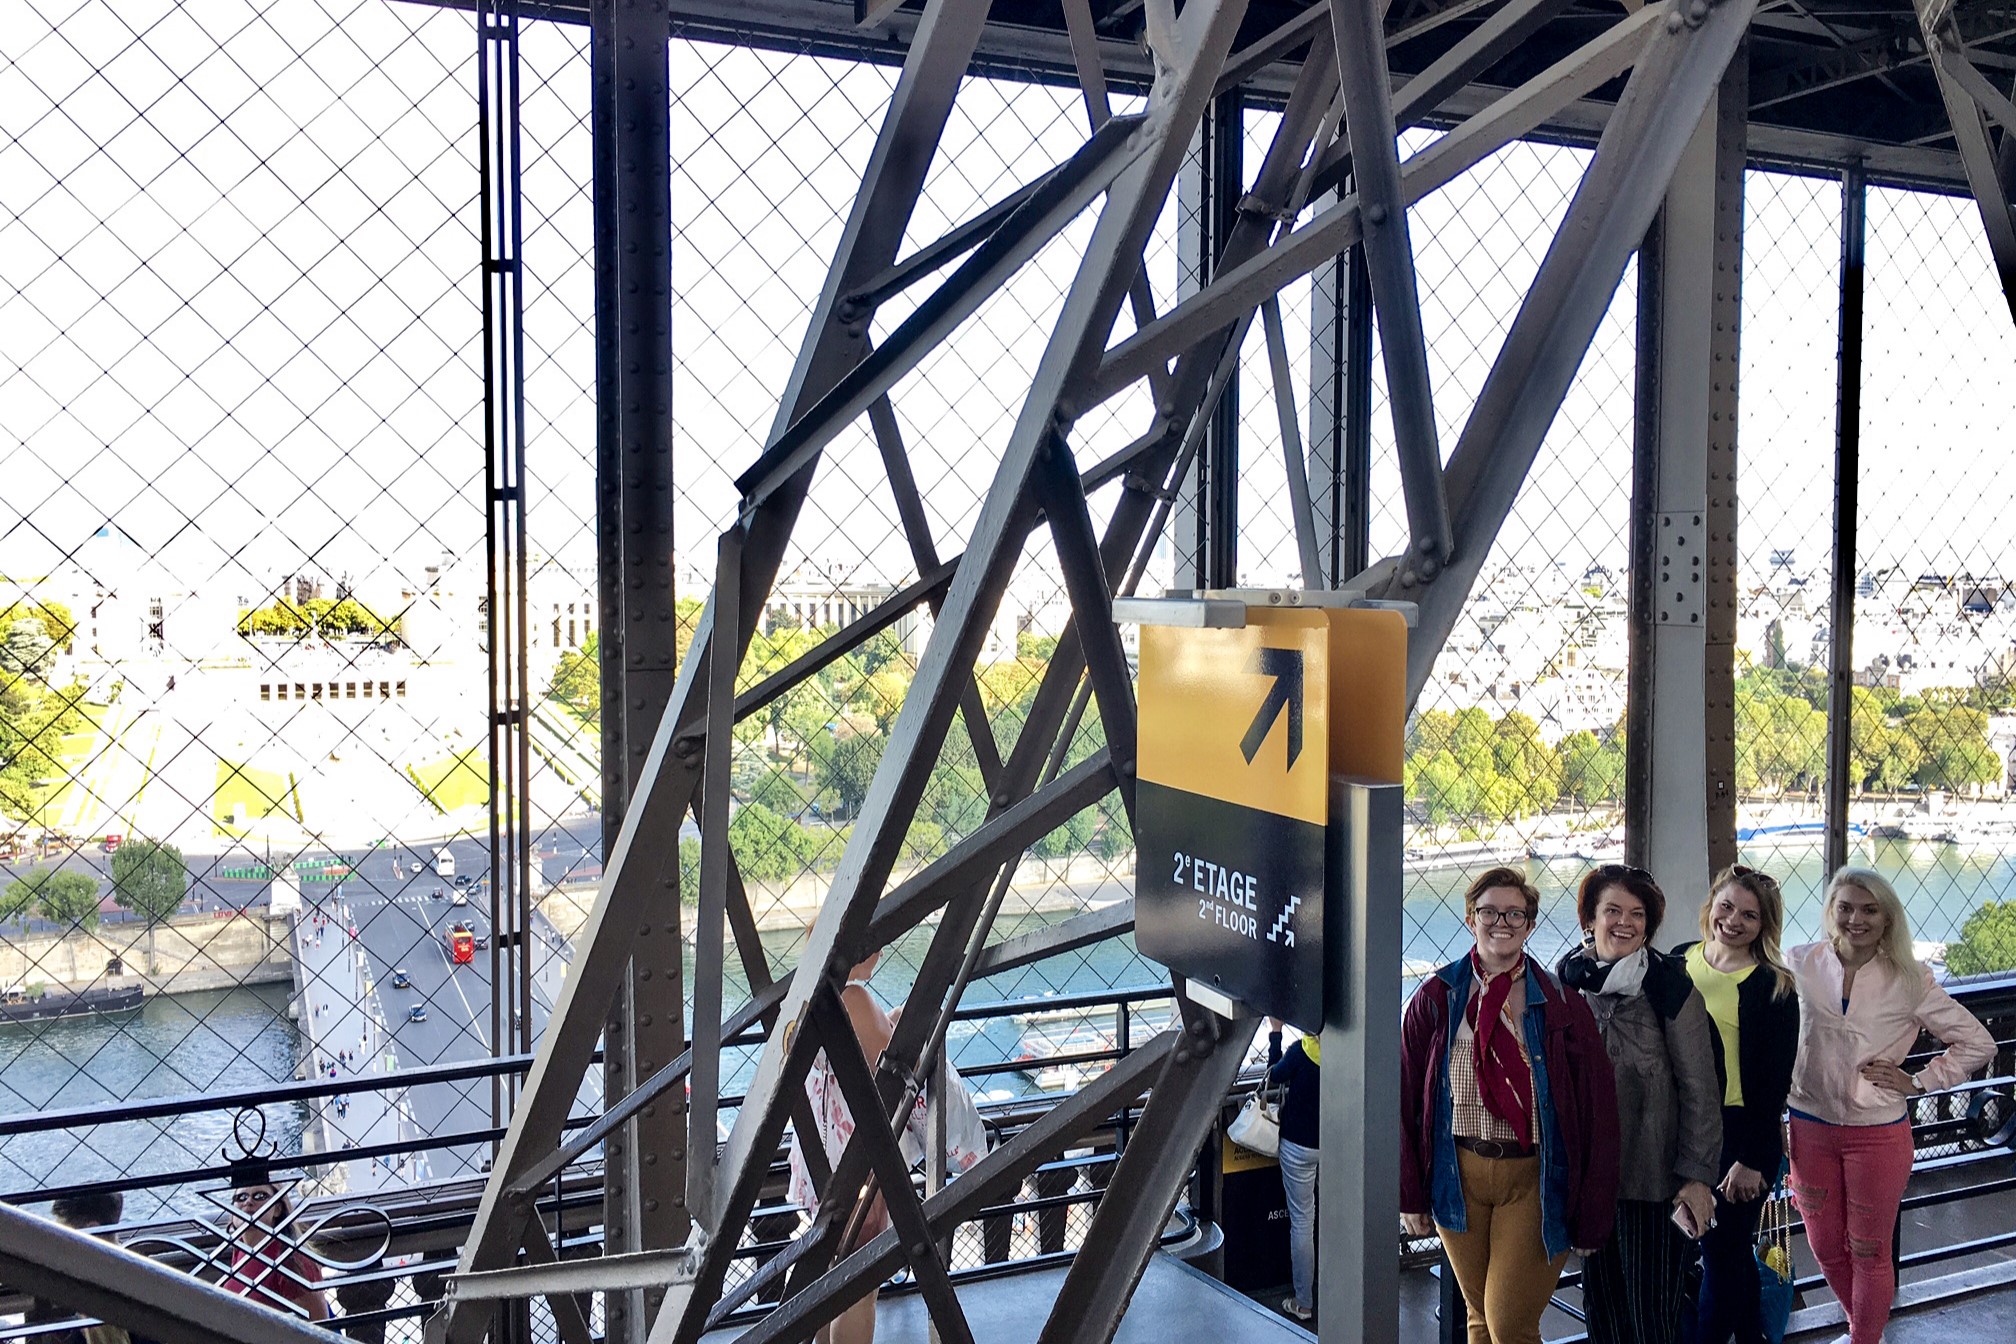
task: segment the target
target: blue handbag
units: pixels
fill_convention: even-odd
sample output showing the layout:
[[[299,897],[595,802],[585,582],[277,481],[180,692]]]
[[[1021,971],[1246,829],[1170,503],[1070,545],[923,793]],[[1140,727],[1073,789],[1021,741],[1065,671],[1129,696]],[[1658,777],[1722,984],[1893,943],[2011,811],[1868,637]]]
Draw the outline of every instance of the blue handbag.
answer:
[[[1792,1200],[1781,1177],[1768,1197],[1761,1215],[1755,1250],[1755,1257],[1760,1286],[1760,1315],[1763,1334],[1770,1344],[1783,1344],[1794,1300],[1795,1271],[1791,1246]]]

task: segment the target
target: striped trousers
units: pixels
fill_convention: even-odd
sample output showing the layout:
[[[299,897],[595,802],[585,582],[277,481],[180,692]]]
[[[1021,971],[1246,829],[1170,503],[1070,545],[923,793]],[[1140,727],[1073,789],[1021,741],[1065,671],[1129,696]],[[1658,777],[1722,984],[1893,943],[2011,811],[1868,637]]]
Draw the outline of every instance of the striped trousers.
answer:
[[[1696,1258],[1697,1248],[1671,1221],[1671,1205],[1664,1201],[1620,1200],[1615,1227],[1602,1248],[1583,1262],[1583,1294],[1590,1344],[1672,1344],[1679,1339],[1688,1268]]]

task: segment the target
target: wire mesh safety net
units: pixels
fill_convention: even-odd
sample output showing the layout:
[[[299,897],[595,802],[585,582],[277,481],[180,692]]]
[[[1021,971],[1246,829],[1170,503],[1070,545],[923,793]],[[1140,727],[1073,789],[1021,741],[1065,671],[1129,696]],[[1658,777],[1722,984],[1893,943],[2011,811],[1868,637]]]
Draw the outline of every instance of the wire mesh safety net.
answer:
[[[0,799],[9,864],[0,910],[0,1040],[0,1113],[99,1107],[135,1098],[248,1090],[299,1075],[344,1080],[487,1057],[497,1048],[483,969],[491,926],[481,264],[475,21],[466,12],[383,0],[28,0],[0,44]],[[1871,335],[1856,639],[1859,843],[1907,889],[1920,939],[1948,943],[1951,969],[1995,969],[2016,821],[2005,821],[2012,593],[1999,577],[2004,509],[1979,451],[2005,419],[2008,328],[1968,206],[1943,198],[1877,191],[1871,201]],[[1628,272],[1409,725],[1407,955],[1414,974],[1462,950],[1461,889],[1484,866],[1524,862],[1547,895],[1537,952],[1551,956],[1575,936],[1564,893],[1619,842],[1636,281]],[[694,628],[740,473],[764,442],[896,76],[890,67],[674,37],[672,70],[676,525],[680,626]],[[533,845],[536,849],[535,1035],[601,877],[599,613],[595,561],[594,258],[586,28],[531,22],[521,37]],[[1750,854],[1782,872],[1801,933],[1817,920],[1818,850],[1800,837],[1822,784],[1811,731],[1826,630],[1827,521],[1811,512],[1828,453],[1838,188],[1824,180],[1752,173],[1746,232],[1741,801]],[[745,689],[961,550],[1091,228],[1088,216],[1062,232],[894,389],[883,437],[858,422],[829,446],[741,676]],[[736,730],[731,840],[773,968],[791,965],[841,853],[931,627],[921,610],[748,717]],[[1588,158],[1574,148],[1515,144],[1417,206],[1412,223],[1441,447],[1451,449]],[[1043,531],[1028,543],[976,669],[985,741],[958,724],[932,771],[897,877],[942,854],[988,815],[983,761],[1014,745],[1070,608]],[[480,1172],[494,1098],[484,1078],[266,1107],[283,1153],[409,1148],[327,1164],[327,1186],[365,1192]],[[963,86],[905,244],[914,250],[1065,159],[1087,130],[1078,93],[1029,80],[972,78]],[[13,1191],[182,1171],[217,1162],[230,1117],[215,1111],[168,1120],[85,1123],[0,1140],[0,1186]],[[993,936],[1007,938],[1131,895],[1132,838],[1113,798],[1071,817],[1020,861]],[[1116,1016],[1032,1004],[951,1032],[952,1057],[1002,1096],[1076,1087],[1123,1032]],[[1273,370],[1258,323],[1242,348],[1240,581],[1300,584]],[[1124,938],[980,982],[968,1000],[1028,1000],[1160,980]],[[966,1228],[955,1265],[1074,1246],[1101,1177],[1073,1169],[1053,1209]],[[1381,365],[1374,354],[1372,555],[1406,541]],[[1125,445],[1152,412],[1139,387],[1078,420],[1071,446],[1084,463]],[[1308,283],[1281,296],[1293,406],[1307,426]],[[1178,208],[1167,204],[1144,263],[1157,311],[1179,296]],[[875,989],[899,1002],[929,928],[888,949]],[[906,531],[885,460],[899,451],[914,475],[922,528]],[[174,1183],[136,1190],[132,1217],[198,1206]],[[1278,118],[1245,115],[1249,176]],[[96,994],[119,1015],[55,1016],[68,994]],[[1102,745],[1092,712],[1062,754],[1067,767]],[[1168,1019],[1166,1000],[1129,1020],[1138,1040]],[[911,294],[877,313],[876,338],[910,312]],[[1141,587],[1170,581],[1165,549]],[[724,1062],[729,1092],[754,1060]]]

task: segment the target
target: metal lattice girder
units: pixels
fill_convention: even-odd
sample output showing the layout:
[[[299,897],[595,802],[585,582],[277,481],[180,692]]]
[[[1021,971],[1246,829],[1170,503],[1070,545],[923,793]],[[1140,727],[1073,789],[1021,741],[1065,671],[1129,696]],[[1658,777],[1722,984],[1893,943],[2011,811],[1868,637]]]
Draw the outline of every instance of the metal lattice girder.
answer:
[[[1432,581],[1409,583],[1407,574],[1385,561],[1368,574],[1374,595],[1415,601],[1420,609],[1417,636],[1409,640],[1407,681],[1410,703],[1424,685],[1495,537],[1511,507],[1618,284],[1666,190],[1678,161],[1748,27],[1755,0],[1727,0],[1704,11],[1671,6],[1640,11],[1659,19],[1606,128],[1591,164],[1486,380],[1445,471],[1458,534],[1456,560]]]
[[[1968,59],[1954,0],[1914,0],[1931,64],[1970,190],[1975,198],[2007,305],[2016,318],[2016,205],[2012,205],[2012,172],[1990,139],[1989,117],[2003,122],[2005,137],[2015,134],[2016,108]]]
[[[1155,322],[1108,349],[1088,396],[1103,401],[1145,375],[1149,368],[1189,349],[1202,335],[1219,330],[1251,313],[1265,299],[1362,240],[1360,206],[1355,194],[1339,201],[1240,265],[1226,268],[1198,293],[1179,303]],[[1549,116],[1629,69],[1642,53],[1648,31],[1657,26],[1662,13],[1648,8],[1625,18],[1575,52],[1463,122],[1402,164],[1402,182],[1409,205],[1452,181],[1506,145],[1538,128]]]
[[[1410,530],[1409,564],[1423,577],[1432,577],[1450,557],[1453,539],[1443,482],[1411,238],[1400,177],[1394,107],[1381,29],[1382,0],[1331,0],[1346,129],[1365,228],[1364,244],[1387,375],[1397,457]]]
[[[0,1205],[0,1277],[11,1287],[165,1344],[338,1344],[342,1337],[123,1248],[105,1239],[79,1232],[7,1205]]]
[[[1152,1084],[1158,1087],[1180,1033],[1172,1029],[1146,1042],[986,1156],[957,1180],[924,1201],[924,1214],[934,1228],[948,1229],[968,1220],[1011,1191],[1029,1173],[1050,1156],[1074,1144],[1118,1110],[1129,1106]],[[773,1344],[804,1338],[866,1291],[887,1278],[903,1262],[904,1252],[893,1227],[854,1251],[811,1287],[785,1301],[779,1308],[740,1336],[740,1344]]]
[[[553,1150],[628,963],[634,923],[662,894],[656,879],[667,867],[681,821],[697,786],[698,742],[685,736],[704,722],[709,649],[717,635],[747,648],[810,483],[811,468],[800,471],[747,528],[739,607],[725,611],[709,599],[685,665],[645,762],[636,797],[607,852],[605,880],[577,944],[579,950],[499,1154],[460,1265],[462,1271],[503,1268],[511,1262],[528,1210],[506,1192],[512,1182]],[[926,7],[889,109],[772,429],[773,440],[863,357],[867,317],[848,298],[893,265],[947,116],[985,20],[985,5],[938,2]],[[486,1331],[490,1312],[449,1306],[439,1332],[459,1344],[473,1344]],[[598,266],[598,284],[611,269]]]

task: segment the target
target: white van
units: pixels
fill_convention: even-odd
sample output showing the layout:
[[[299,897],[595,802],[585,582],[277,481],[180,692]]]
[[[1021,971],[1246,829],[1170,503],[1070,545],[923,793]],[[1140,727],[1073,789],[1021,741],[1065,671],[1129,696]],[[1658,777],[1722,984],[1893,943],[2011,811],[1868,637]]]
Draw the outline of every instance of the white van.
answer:
[[[435,874],[440,877],[447,878],[453,877],[455,870],[454,860],[451,851],[445,847],[437,850],[433,859],[433,866]]]

